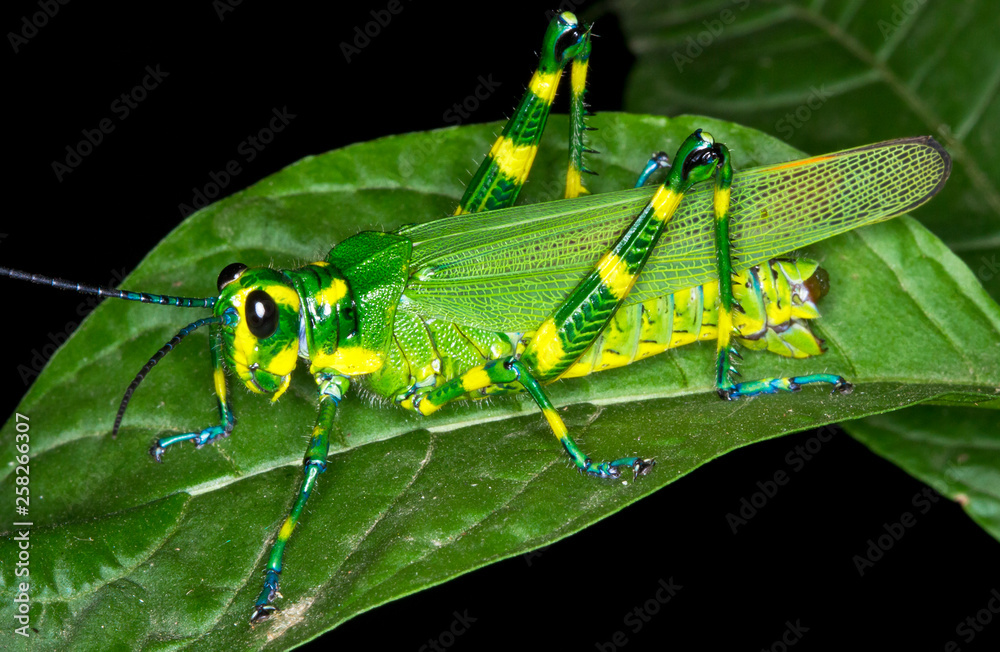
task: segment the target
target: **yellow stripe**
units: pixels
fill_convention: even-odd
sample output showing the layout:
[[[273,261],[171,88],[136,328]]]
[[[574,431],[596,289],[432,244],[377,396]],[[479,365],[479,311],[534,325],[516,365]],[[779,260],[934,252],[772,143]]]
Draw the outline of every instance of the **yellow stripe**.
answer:
[[[465,373],[462,377],[462,383],[463,389],[467,392],[475,391],[493,384],[488,374],[484,368],[480,367],[476,367]]]
[[[717,352],[721,351],[729,346],[732,329],[732,313],[720,305],[718,313]]]
[[[531,79],[529,85],[529,90],[547,104],[551,104],[554,99],[559,80],[562,74],[562,70],[550,73],[546,73],[536,70]]]
[[[697,334],[685,331],[681,331],[675,330],[671,336],[671,340],[669,344],[669,348],[675,348],[689,344],[690,344],[698,340]]]
[[[725,189],[716,189],[714,196],[714,210],[717,219],[723,219],[729,210],[731,189],[729,187]]]
[[[633,360],[615,351],[609,350],[603,350],[600,359],[596,366],[596,370],[602,370],[620,367],[628,365]]]
[[[279,533],[278,538],[279,541],[287,541],[292,533],[294,528],[294,524],[291,518],[289,516],[284,523]]]
[[[226,400],[227,390],[224,370],[221,368],[215,369],[213,376],[215,392],[220,401],[224,403]]]
[[[553,319],[549,317],[538,330],[532,340],[529,349],[535,349],[536,366],[541,375],[545,375],[563,361],[565,357],[565,352]]]
[[[641,359],[664,352],[669,348],[669,343],[659,342],[644,342],[640,341],[636,354],[636,360]]]
[[[330,285],[317,293],[320,305],[326,304],[332,306],[342,299],[347,293],[347,286],[345,280],[338,278],[333,278]]]
[[[610,291],[615,298],[619,300],[623,299],[633,286],[636,277],[629,272],[626,262],[613,253],[607,252],[596,267],[602,282]]]
[[[557,439],[562,440],[568,434],[568,430],[565,425],[562,419],[554,409],[544,409],[543,413]]]
[[[586,363],[576,362],[559,377],[560,379],[580,377],[588,375],[593,371],[592,359]]]
[[[585,90],[585,85],[588,66],[589,61],[581,63],[574,60],[571,73],[571,83],[572,91],[575,96],[579,96],[583,94]]]
[[[311,369],[314,373],[320,369],[328,367],[333,369],[339,373],[350,376],[371,373],[379,370],[384,365],[384,356],[380,352],[368,349],[362,346],[343,346],[338,348],[331,354],[314,356]]]
[[[576,169],[571,162],[567,172],[566,183],[565,198],[569,199],[578,197],[584,194],[589,194],[589,190],[584,187],[582,177],[581,171]]]
[[[421,400],[417,406],[417,410],[421,415],[427,416],[437,411],[441,406],[434,403],[425,396],[423,400]]]
[[[271,399],[272,403],[277,401],[289,387],[291,379],[291,374],[283,376],[281,383],[278,388],[275,392]]]
[[[653,208],[655,218],[659,221],[664,221],[670,219],[683,198],[682,194],[676,193],[666,187],[661,185],[651,201]]]
[[[501,172],[507,177],[519,184],[523,184],[526,180],[537,151],[537,145],[524,145],[516,146],[507,138],[501,136],[494,144],[490,151],[490,155]]]
[[[297,338],[291,340],[280,352],[274,355],[266,367],[262,367],[263,371],[279,376],[285,376],[291,374],[298,362],[298,343]]]

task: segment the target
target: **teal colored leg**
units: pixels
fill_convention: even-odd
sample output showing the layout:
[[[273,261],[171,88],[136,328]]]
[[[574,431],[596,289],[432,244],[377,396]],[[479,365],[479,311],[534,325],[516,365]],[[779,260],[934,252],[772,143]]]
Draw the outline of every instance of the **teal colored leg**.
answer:
[[[212,426],[198,432],[189,432],[162,438],[155,441],[150,449],[150,453],[157,462],[162,462],[162,456],[169,446],[186,441],[191,441],[199,448],[220,438],[228,437],[235,426],[236,419],[228,402],[226,384],[222,358],[223,345],[221,339],[221,329],[213,326],[210,337],[210,352],[220,416],[220,425]]]
[[[634,186],[636,188],[642,187],[657,170],[662,169],[669,169],[670,165],[669,157],[666,153],[661,151],[653,154],[645,166]]]
[[[782,378],[773,378],[734,384],[722,398],[734,399],[765,394],[774,394],[780,391],[794,392],[799,390],[802,386],[810,384],[825,383],[833,385],[833,393],[850,394],[854,387],[841,376],[828,374],[813,374]]]
[[[304,476],[295,501],[272,547],[266,568],[263,588],[256,601],[250,620],[251,624],[260,623],[272,615],[277,609],[271,604],[277,595],[284,551],[286,545],[318,480],[319,475],[325,471],[329,445],[329,436],[337,406],[349,385],[347,377],[326,373],[316,374],[316,381],[320,388],[319,411],[316,424],[304,460]]]
[[[608,479],[620,478],[622,468],[630,468],[633,472],[633,479],[648,473],[655,464],[655,460],[636,457],[626,457],[607,462],[593,462],[590,457],[585,455],[568,434],[568,429],[538,382],[532,377],[527,368],[520,360],[511,360],[506,366],[516,374],[516,381],[522,385],[542,411],[552,430],[579,471],[593,477]]]

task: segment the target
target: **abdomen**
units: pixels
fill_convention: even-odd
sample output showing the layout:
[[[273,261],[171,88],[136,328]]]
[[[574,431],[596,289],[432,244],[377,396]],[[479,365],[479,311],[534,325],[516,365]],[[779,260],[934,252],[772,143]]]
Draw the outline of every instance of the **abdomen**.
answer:
[[[384,368],[369,378],[372,391],[386,397],[395,397],[439,386],[475,366],[522,351],[534,333],[495,333],[440,320],[426,319],[412,312],[400,311],[396,317],[388,360]],[[789,357],[808,357],[822,352],[822,340],[813,335],[806,321],[819,316],[815,303],[826,291],[825,274],[815,262],[805,259],[772,259],[768,264],[745,270],[734,276],[734,295],[744,311],[734,314],[734,324],[739,332],[738,341],[751,350],[768,350]],[[625,365],[692,342],[715,339],[717,335],[717,315],[718,281],[620,308],[595,343],[560,378],[577,377]],[[496,387],[470,398],[516,391],[516,387]]]

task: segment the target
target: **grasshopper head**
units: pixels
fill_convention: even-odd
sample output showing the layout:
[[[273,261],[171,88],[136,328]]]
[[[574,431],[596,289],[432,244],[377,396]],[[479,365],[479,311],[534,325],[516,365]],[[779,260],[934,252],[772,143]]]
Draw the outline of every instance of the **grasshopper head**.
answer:
[[[300,298],[289,279],[279,271],[267,268],[250,269],[240,263],[232,263],[220,273],[218,284],[220,294],[214,308],[216,316],[222,320],[223,357],[248,389],[256,393],[273,393],[276,401],[287,388],[298,358],[300,334]]]

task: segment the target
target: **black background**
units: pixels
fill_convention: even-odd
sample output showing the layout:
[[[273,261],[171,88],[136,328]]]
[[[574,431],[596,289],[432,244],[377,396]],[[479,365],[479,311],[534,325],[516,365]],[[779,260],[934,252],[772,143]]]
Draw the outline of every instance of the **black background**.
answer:
[[[339,47],[386,2],[338,6],[336,17],[301,5],[244,2],[220,18],[212,3],[69,3],[15,53],[7,43],[5,75],[6,190],[0,256],[1,265],[98,284],[132,268],[181,218],[178,207],[238,153],[238,144],[267,124],[273,108],[285,107],[297,117],[224,190],[232,193],[304,156],[381,136],[446,126],[445,112],[472,92],[480,75],[493,75],[503,89],[484,101],[471,121],[488,121],[508,116],[532,71],[550,5],[464,4],[459,9],[410,1],[371,44],[347,62]],[[734,535],[725,518],[758,489],[754,484],[789,468],[785,455],[816,435],[804,432],[731,453],[615,516],[530,558],[516,557],[357,617],[323,639],[349,650],[373,644],[388,649],[417,649],[450,627],[456,611],[477,619],[449,649],[594,649],[621,629],[631,650],[683,647],[766,650],[782,637],[788,620],[808,628],[794,649],[885,648],[943,650],[950,639],[974,650],[993,649],[1000,632],[996,621],[967,646],[955,633],[957,623],[988,604],[991,589],[1000,589],[999,545],[966,517],[958,505],[941,498],[863,578],[851,561],[907,510],[924,486],[840,432],[752,520]],[[26,387],[18,371],[76,316],[85,298],[5,280],[3,287],[5,343],[3,414],[10,414]],[[618,110],[631,59],[613,16],[598,22],[589,98],[597,110]],[[105,117],[116,129],[60,182],[51,165]],[[145,66],[158,66],[169,74],[124,121],[109,108],[117,97],[142,81]],[[623,622],[624,615],[654,597],[659,579],[684,587],[637,632]],[[5,4],[3,31],[19,30],[22,17],[39,11],[34,1]]]

